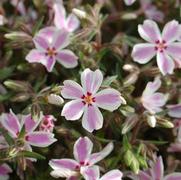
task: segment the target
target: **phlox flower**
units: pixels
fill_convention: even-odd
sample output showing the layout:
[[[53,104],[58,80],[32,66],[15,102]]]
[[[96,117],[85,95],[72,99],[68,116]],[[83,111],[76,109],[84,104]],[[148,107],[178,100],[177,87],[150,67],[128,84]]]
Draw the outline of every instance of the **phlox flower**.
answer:
[[[154,78],[156,79],[152,82],[149,82],[146,86],[145,90],[143,92],[141,99],[141,101],[145,109],[146,109],[152,114],[154,114],[158,112],[162,111],[162,108],[165,104],[168,98],[168,96],[163,94],[164,93],[155,92],[160,88],[161,84],[161,80],[158,78]]]
[[[86,180],[122,180],[122,172],[119,170],[112,170],[108,172],[104,175],[101,178],[100,175],[100,171],[98,166],[94,166],[92,167],[86,168],[84,171],[84,175],[83,175],[85,179]]]
[[[181,178],[181,173],[172,173],[168,175],[164,176],[164,166],[163,161],[161,156],[156,159],[156,162],[151,164],[151,168],[146,171],[140,171],[139,176],[138,174],[138,179],[141,180],[180,180]]]
[[[8,174],[12,172],[12,169],[9,167],[10,166],[5,163],[4,163],[0,165],[0,180],[8,180],[9,179],[9,175]]]
[[[181,118],[181,104],[174,104],[170,105],[167,105],[168,113],[169,116],[172,117],[177,118]]]
[[[158,22],[163,22],[164,16],[163,12],[162,12],[159,10],[158,10],[156,6],[152,4],[152,0],[140,0],[141,6],[144,12],[144,13],[148,19],[150,19],[154,20]]]
[[[63,3],[54,3],[53,7],[54,11],[54,22],[55,26],[59,29],[64,29],[69,32],[73,32],[74,31],[79,27],[80,23],[77,17],[72,13],[66,17],[66,11],[63,5],[61,4]]]
[[[89,138],[87,137],[80,137],[75,143],[73,152],[75,160],[71,159],[52,159],[49,163],[49,164],[53,169],[52,173],[50,174],[54,177],[65,177],[70,180],[71,179],[75,179],[77,180],[77,176],[80,174],[84,176],[84,172],[85,168],[86,170],[94,166],[94,164],[95,164],[105,158],[111,152],[113,148],[113,144],[111,143],[110,143],[101,151],[100,152],[91,154],[93,148],[93,144]]]
[[[157,64],[160,70],[163,75],[170,74],[172,74],[176,65],[176,61],[175,59],[179,60],[181,57],[181,43],[179,42],[175,42],[178,38],[180,34],[180,29],[179,24],[177,21],[173,20],[169,22],[164,26],[162,34],[161,34],[157,24],[154,21],[150,20],[145,20],[143,24],[144,25],[138,25],[138,31],[140,35],[144,40],[148,41],[148,43],[144,43],[136,44],[133,49],[132,56],[134,61],[140,63],[140,64],[144,64],[148,62],[155,56],[156,56]]]
[[[132,5],[136,0],[124,0],[125,4],[128,5]]]
[[[117,90],[110,88],[105,89],[98,92],[97,92],[101,85],[103,80],[103,76],[100,70],[92,71],[90,69],[86,69],[82,72],[81,77],[81,81],[82,87],[77,83],[71,80],[67,80],[63,83],[64,85],[61,92],[62,96],[67,99],[72,99],[72,100],[64,105],[61,115],[64,116],[68,120],[72,120],[70,121],[78,120],[83,114],[82,121],[82,125],[87,131],[92,132],[93,130],[97,130],[103,127],[103,117],[99,109],[100,108],[107,110],[112,111],[116,110],[121,104],[125,102],[125,101],[121,96],[121,95]]]
[[[54,126],[54,121],[56,121],[55,117],[51,115],[47,115],[43,116],[39,126],[39,129],[42,131],[49,132],[53,132],[54,127],[55,125]]]
[[[39,31],[39,32],[33,39],[34,44],[36,49],[31,50],[26,57],[26,60],[31,63],[39,63],[43,64],[46,68],[48,72],[51,72],[54,66],[56,61],[57,61],[65,67],[68,68],[72,68],[76,67],[78,63],[77,61],[77,57],[71,50],[65,49],[70,43],[70,39],[69,34],[68,32],[62,29],[63,30],[58,30],[55,28],[51,27],[47,27]]]
[[[5,129],[7,130],[11,137],[22,142],[24,145],[24,149],[29,151],[33,151],[32,150],[31,146],[44,147],[46,147],[50,145],[56,141],[55,137],[54,139],[54,134],[52,133],[40,131],[36,131],[36,129],[40,122],[40,120],[34,121],[31,117],[31,115],[22,116],[21,122],[18,118],[10,109],[10,113],[6,113],[2,114],[0,118],[0,122]],[[24,131],[23,133],[22,135],[22,131]]]

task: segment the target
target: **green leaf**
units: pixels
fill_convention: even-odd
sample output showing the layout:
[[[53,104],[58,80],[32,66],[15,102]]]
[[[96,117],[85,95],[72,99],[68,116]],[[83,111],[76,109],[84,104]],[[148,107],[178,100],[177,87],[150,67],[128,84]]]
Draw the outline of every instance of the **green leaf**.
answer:
[[[13,145],[14,144],[14,140],[12,138],[7,132],[5,129],[1,128],[0,127],[0,131],[8,144],[9,145]]]
[[[46,158],[40,154],[35,152],[26,151],[22,151],[20,152],[19,152],[17,156],[22,157],[22,156],[30,158],[34,158],[42,160],[45,160]]]
[[[3,80],[11,76],[15,68],[14,66],[12,67],[5,67],[1,69],[0,70],[0,80]]]
[[[102,86],[109,86],[117,79],[117,75],[115,75],[113,76],[107,77],[103,82]]]
[[[33,28],[32,32],[34,36],[37,32],[38,32],[42,25],[44,20],[44,16],[42,16],[38,22],[37,22]]]

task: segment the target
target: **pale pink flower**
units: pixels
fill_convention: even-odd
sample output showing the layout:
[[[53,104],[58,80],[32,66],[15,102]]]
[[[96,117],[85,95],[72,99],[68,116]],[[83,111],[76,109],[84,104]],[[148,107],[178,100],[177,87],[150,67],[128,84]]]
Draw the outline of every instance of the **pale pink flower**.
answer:
[[[13,172],[12,171],[12,169],[8,166],[10,165],[8,165],[4,163],[5,164],[1,164],[0,167],[0,180],[8,180],[9,178],[9,173]]]
[[[155,5],[153,5],[151,0],[140,0],[141,6],[144,12],[144,13],[148,19],[151,19],[159,22],[163,22],[164,16],[163,12],[160,11],[160,9],[159,11]]]
[[[141,100],[142,103],[145,108],[146,109],[152,114],[154,114],[158,112],[162,111],[162,108],[165,104],[168,98],[168,96],[163,94],[163,93],[156,92],[160,87],[161,86],[161,82],[159,78],[154,78],[156,79],[152,82],[149,82],[146,86],[145,90],[144,90],[142,95]]]
[[[79,27],[80,23],[77,17],[72,13],[66,17],[66,11],[64,7],[61,3],[55,3],[53,6],[53,8],[55,13],[54,18],[54,22],[55,26],[59,29],[64,29],[69,32],[73,32],[74,31]]]
[[[48,72],[51,72],[55,64],[56,60],[65,67],[68,68],[72,68],[76,67],[78,63],[77,61],[77,57],[71,50],[65,49],[70,43],[69,34],[67,31],[61,30],[56,30],[56,29],[52,27],[48,27],[41,30],[40,31],[33,39],[36,49],[31,50],[26,57],[26,60],[31,63],[39,63],[43,64],[46,68]]]
[[[100,170],[98,166],[93,166],[88,168],[87,168],[83,171],[83,175],[85,179],[86,180],[122,180],[122,177],[123,175],[121,171],[116,169],[117,170],[112,170],[108,172],[104,175],[101,178],[100,175]]]
[[[79,176],[79,173],[83,175],[84,174],[84,170],[86,167],[86,169],[93,166],[98,162],[105,158],[113,149],[113,143],[110,143],[101,151],[100,152],[91,154],[93,148],[93,144],[89,138],[87,137],[81,137],[75,142],[74,147],[74,152],[73,152],[75,160],[71,159],[52,159],[49,163],[49,164],[53,169],[52,173],[50,174],[54,177],[65,177],[70,180],[71,178],[78,179],[75,177]]]
[[[175,63],[175,59],[179,59],[181,56],[181,43],[179,42],[174,42],[179,39],[178,38],[180,34],[180,30],[178,21],[173,20],[169,22],[164,26],[162,34],[161,34],[157,24],[154,21],[150,20],[145,20],[143,24],[138,26],[138,31],[140,35],[144,40],[148,41],[148,43],[143,43],[135,45],[133,49],[132,56],[134,61],[140,63],[140,64],[144,64],[148,62],[155,56],[156,56],[157,64],[160,70],[163,75],[170,74],[172,74],[176,66]]]
[[[124,0],[125,4],[128,5],[132,5],[136,0]]]
[[[139,176],[138,174],[139,180],[180,180],[181,178],[181,173],[172,173],[168,175],[164,176],[164,166],[163,161],[161,156],[156,159],[156,162],[151,164],[151,168],[146,171],[140,171]]]
[[[7,130],[11,137],[15,139],[16,141],[19,137],[23,142],[24,144],[24,148],[29,151],[32,151],[31,145],[33,146],[42,147],[46,147],[50,145],[56,141],[56,140],[53,133],[50,133],[41,131],[37,131],[35,130],[39,124],[40,122],[39,120],[35,121],[31,118],[31,115],[22,116],[21,122],[18,118],[11,110],[10,113],[1,114],[0,121],[3,127]],[[25,131],[22,136],[22,131]],[[21,135],[21,137],[18,136]]]
[[[121,104],[122,103],[124,103],[124,99],[121,96],[120,92],[114,89],[110,88],[105,89],[98,92],[97,92],[101,85],[103,80],[103,76],[100,70],[92,71],[90,69],[86,69],[82,72],[81,77],[81,81],[82,87],[77,83],[71,80],[68,80],[64,81],[64,85],[61,92],[62,96],[67,99],[71,99],[73,100],[67,103],[66,103],[64,107],[63,106],[62,114],[60,115],[64,116],[68,120],[74,121],[80,119],[83,114],[82,123],[82,125],[87,131],[92,132],[93,130],[97,130],[103,127],[103,117],[99,109],[100,108],[111,111],[111,112],[117,109]]]
[[[181,118],[181,104],[175,104],[171,105],[167,105],[168,113],[169,116],[172,117],[177,118]]]
[[[51,115],[47,115],[43,116],[39,126],[39,129],[42,131],[49,132],[53,132],[54,127],[55,125],[54,126],[54,121],[56,121],[55,117]]]

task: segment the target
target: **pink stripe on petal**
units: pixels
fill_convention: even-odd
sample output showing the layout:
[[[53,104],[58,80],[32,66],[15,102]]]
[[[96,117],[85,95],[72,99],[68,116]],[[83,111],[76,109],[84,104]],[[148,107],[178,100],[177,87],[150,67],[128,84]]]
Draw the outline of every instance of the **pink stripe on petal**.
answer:
[[[107,89],[103,90],[99,92],[95,95],[95,102],[97,106],[101,108],[106,110],[113,111],[117,109],[121,104],[122,102],[120,97],[121,95],[117,90],[113,89]]]
[[[25,58],[29,63],[39,63],[46,59],[45,55],[43,55],[45,54],[40,51],[36,49],[32,49],[34,50],[31,50]]]
[[[63,82],[64,85],[61,91],[61,95],[65,98],[68,99],[74,99],[81,98],[83,95],[83,90],[81,86],[77,83],[71,80],[67,80]]]
[[[55,170],[61,169],[64,168],[62,169],[76,170],[76,169],[79,165],[80,164],[75,161],[76,160],[68,159],[52,159],[49,163],[50,166]]]
[[[84,114],[82,120],[82,125],[87,131],[91,132],[95,130],[97,130],[101,128],[102,128],[103,124],[103,117],[99,109],[94,105],[90,105],[92,106],[86,106]]]
[[[101,176],[103,177],[99,179],[101,180],[121,180],[123,175],[121,171],[119,170],[113,170],[111,171],[110,171],[103,176]]]
[[[177,118],[181,118],[181,104],[176,104],[174,105],[167,105],[168,111],[169,116]]]
[[[73,32],[74,31],[79,27],[80,23],[79,19],[73,14],[70,14],[67,19],[67,28],[69,32]]]
[[[172,57],[170,57],[164,52],[160,53],[159,51],[157,54],[157,63],[160,70],[163,75],[170,74],[172,74],[174,70],[175,65],[173,61],[174,60],[170,58]]]
[[[101,85],[103,80],[103,76],[100,70],[92,71],[91,70],[87,68],[87,69],[84,70],[81,75],[81,83],[85,92],[85,93],[89,92],[94,94],[95,93],[97,92]]]
[[[141,37],[145,40],[149,42],[155,43],[156,41],[161,40],[161,36],[160,31],[157,24],[154,21],[150,20],[145,20],[143,24],[144,25],[139,25],[138,27],[138,31]]]
[[[99,166],[89,166],[91,167],[86,167],[81,169],[81,173],[85,179],[86,180],[99,180],[100,178],[100,173]]]
[[[77,66],[78,64],[77,58],[78,60],[78,58],[72,51],[68,50],[61,50],[57,55],[56,57],[58,62],[64,66],[64,67],[69,68],[73,68]]]
[[[175,172],[175,173],[170,174],[164,177],[164,180],[181,180],[181,173],[179,173]]]
[[[51,72],[52,71],[54,66],[55,66],[56,61],[54,57],[47,57],[45,62],[41,62],[46,68],[48,72]]]
[[[141,171],[140,170],[138,177],[139,175],[140,180],[151,180],[151,179],[150,175],[145,172]]]
[[[93,144],[89,138],[87,137],[80,137],[76,142],[74,146],[74,156],[77,161],[81,163],[86,163],[86,161],[90,155],[92,151],[93,145]]]
[[[12,169],[8,166],[10,165],[8,165],[4,163],[5,164],[1,164],[0,167],[0,180],[2,175],[3,176],[7,175],[7,174],[12,172]]]
[[[25,138],[26,138],[26,142],[30,144],[31,145],[39,147],[46,147],[50,145],[56,141],[55,137],[54,139],[54,134],[46,132],[33,132],[28,134],[27,134]]]
[[[167,46],[166,52],[172,57],[176,59],[176,58],[180,58],[181,56],[181,43],[177,42],[173,43],[172,43]]]
[[[54,23],[56,27],[60,29],[65,28],[65,24],[66,12],[64,6],[59,3],[55,3],[53,7],[55,13],[54,18]]]
[[[70,42],[69,37],[69,33],[63,29],[62,30],[58,30],[54,35],[53,38],[52,47],[54,47],[57,51],[64,48],[68,46]]]
[[[78,120],[82,115],[84,110],[84,106],[85,106],[82,101],[83,100],[79,99],[77,100],[73,100],[65,104],[62,111],[61,115],[64,116],[66,116],[64,117],[68,120]]]
[[[17,136],[20,131],[20,124],[17,116],[10,110],[10,113],[2,114],[1,117],[1,123],[4,128],[9,132],[12,137],[17,137]]]
[[[144,64],[150,61],[156,54],[155,45],[153,44],[145,43],[141,43],[143,44],[138,44],[133,47],[132,56],[134,61],[135,61],[141,64]]]
[[[110,154],[113,149],[114,146],[112,142],[110,143],[101,151],[97,153],[93,153],[90,157],[89,161],[90,165],[93,165],[100,161]]]
[[[35,45],[35,46],[38,50],[42,50],[42,51],[46,50],[49,46],[49,44],[47,40],[43,37],[36,35],[33,39],[33,41]]]
[[[173,20],[169,22],[164,26],[162,34],[162,39],[166,41],[167,42],[172,42],[178,39],[178,38],[180,34],[180,30],[179,23],[175,20]]]

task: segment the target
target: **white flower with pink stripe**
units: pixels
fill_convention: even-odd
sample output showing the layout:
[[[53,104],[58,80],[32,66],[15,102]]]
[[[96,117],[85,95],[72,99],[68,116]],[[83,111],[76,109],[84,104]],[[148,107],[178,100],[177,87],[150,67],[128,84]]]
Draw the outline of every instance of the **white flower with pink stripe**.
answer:
[[[100,70],[92,71],[90,69],[86,69],[82,72],[81,77],[81,81],[82,87],[77,83],[71,80],[68,80],[64,81],[64,85],[62,90],[61,93],[63,97],[67,99],[71,99],[73,101],[67,102],[63,108],[61,116],[66,116],[64,117],[68,120],[74,121],[79,119],[83,114],[82,121],[82,125],[87,131],[92,132],[93,130],[97,130],[103,127],[103,117],[99,109],[100,108],[107,110],[112,111],[116,110],[121,104],[121,103],[125,103],[125,101],[121,96],[120,92],[114,89],[110,88],[102,90],[98,92],[103,80],[103,76]]]
[[[61,64],[66,68],[73,68],[77,66],[78,64],[77,60],[78,58],[77,57],[71,50],[65,49],[70,43],[70,41],[69,32],[66,31],[62,29],[63,30],[57,30],[56,28],[52,27],[46,27],[48,28],[41,29],[37,35],[33,38],[33,41],[35,45],[35,49],[31,50],[26,57],[26,60],[30,63],[39,63],[43,64],[46,68],[48,72],[51,72],[57,60],[60,64]]]
[[[113,149],[113,143],[110,143],[101,151],[100,152],[91,154],[93,148],[93,144],[89,138],[87,137],[81,137],[75,142],[74,146],[74,150],[73,152],[75,160],[71,159],[66,159],[68,158],[62,159],[52,159],[49,163],[49,164],[53,169],[53,171],[51,173],[52,176],[57,178],[60,177],[64,177],[70,180],[75,179],[77,180],[81,173],[84,177],[84,175],[88,169],[94,167],[94,163],[95,164],[105,158]]]
[[[156,56],[157,64],[160,70],[163,75],[170,74],[172,74],[178,63],[177,61],[181,61],[181,43],[179,42],[174,42],[179,39],[180,33],[180,29],[179,24],[177,21],[173,20],[169,22],[164,26],[162,34],[161,34],[157,24],[154,21],[150,20],[145,20],[143,24],[144,25],[138,25],[138,31],[140,35],[144,40],[148,41],[148,43],[141,43],[134,46],[132,54],[133,60],[141,64],[144,64],[148,62],[155,56]]]
[[[31,144],[32,146],[41,147],[46,147],[50,145],[56,141],[55,137],[54,139],[54,134],[52,133],[40,131],[36,131],[36,127],[37,128],[39,124],[41,119],[38,121],[34,121],[31,117],[31,115],[22,116],[22,118],[20,121],[18,118],[11,110],[10,113],[1,114],[0,121],[3,127],[7,130],[11,137],[22,142],[24,145],[24,149],[30,151],[32,151]]]

